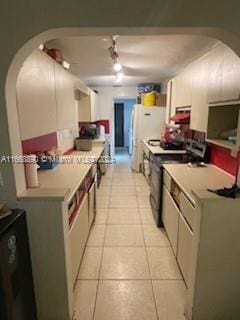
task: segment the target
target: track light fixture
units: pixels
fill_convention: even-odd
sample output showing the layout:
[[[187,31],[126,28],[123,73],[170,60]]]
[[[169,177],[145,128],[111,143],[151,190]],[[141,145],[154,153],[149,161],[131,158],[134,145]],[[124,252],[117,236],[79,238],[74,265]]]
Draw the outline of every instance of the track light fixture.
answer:
[[[111,58],[113,62],[113,69],[117,72],[116,79],[117,82],[121,82],[123,75],[122,73],[118,73],[122,70],[122,66],[120,62],[119,61],[119,56],[117,50],[116,40],[117,36],[113,36],[112,39],[112,45],[108,48]]]

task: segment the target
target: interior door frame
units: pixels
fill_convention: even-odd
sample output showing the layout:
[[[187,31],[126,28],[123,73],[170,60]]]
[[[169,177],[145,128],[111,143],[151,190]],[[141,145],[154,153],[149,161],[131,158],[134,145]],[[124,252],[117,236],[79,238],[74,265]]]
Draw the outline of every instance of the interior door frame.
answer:
[[[136,105],[137,103],[137,94],[136,92],[136,96],[114,96],[112,99],[112,109],[111,124],[111,155],[114,156],[115,154],[115,127],[114,112],[114,108],[115,100],[125,100],[131,99],[136,101]]]

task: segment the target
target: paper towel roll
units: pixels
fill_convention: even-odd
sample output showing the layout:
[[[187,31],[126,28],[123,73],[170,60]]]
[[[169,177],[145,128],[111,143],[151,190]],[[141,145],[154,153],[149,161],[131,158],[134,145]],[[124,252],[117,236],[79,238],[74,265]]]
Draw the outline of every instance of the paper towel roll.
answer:
[[[101,138],[105,138],[105,127],[102,125],[100,125],[100,136]]]
[[[37,171],[38,166],[36,160],[36,155],[32,154],[28,156],[27,155],[27,160],[25,164],[25,170],[27,187],[30,188],[34,188],[39,186]]]

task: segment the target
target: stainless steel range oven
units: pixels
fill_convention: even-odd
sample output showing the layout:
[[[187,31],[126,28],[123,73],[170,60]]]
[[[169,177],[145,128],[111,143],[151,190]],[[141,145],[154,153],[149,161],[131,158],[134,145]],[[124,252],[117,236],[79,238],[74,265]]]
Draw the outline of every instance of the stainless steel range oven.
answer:
[[[163,227],[163,225],[161,217],[162,203],[162,190],[163,168],[163,164],[166,163],[176,163],[183,162],[183,155],[181,154],[170,154],[154,155],[150,152],[150,172],[149,176],[150,190],[150,202],[154,219],[158,227]]]
[[[165,150],[163,154],[154,155],[151,152],[149,157],[150,163],[149,181],[150,187],[150,201],[153,215],[157,226],[161,227],[163,226],[162,219],[162,202],[163,170],[163,164],[170,163],[185,163],[189,162],[190,167],[201,166],[205,164],[203,163],[208,163],[210,158],[210,150],[208,145],[192,140],[188,140],[185,142],[186,154],[173,153],[173,150],[169,151],[169,153]]]

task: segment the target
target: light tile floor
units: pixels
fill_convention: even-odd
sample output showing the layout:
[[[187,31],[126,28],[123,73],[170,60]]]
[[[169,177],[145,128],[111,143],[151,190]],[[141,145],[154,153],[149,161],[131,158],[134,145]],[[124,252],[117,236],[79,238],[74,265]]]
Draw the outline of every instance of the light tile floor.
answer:
[[[165,231],[156,227],[154,223],[148,198],[149,192],[148,184],[142,174],[131,173],[130,160],[126,154],[122,153],[117,157],[117,163],[111,166],[103,180],[97,196],[97,216],[91,231],[79,273],[75,289],[75,320],[184,320],[184,297],[187,292]]]

